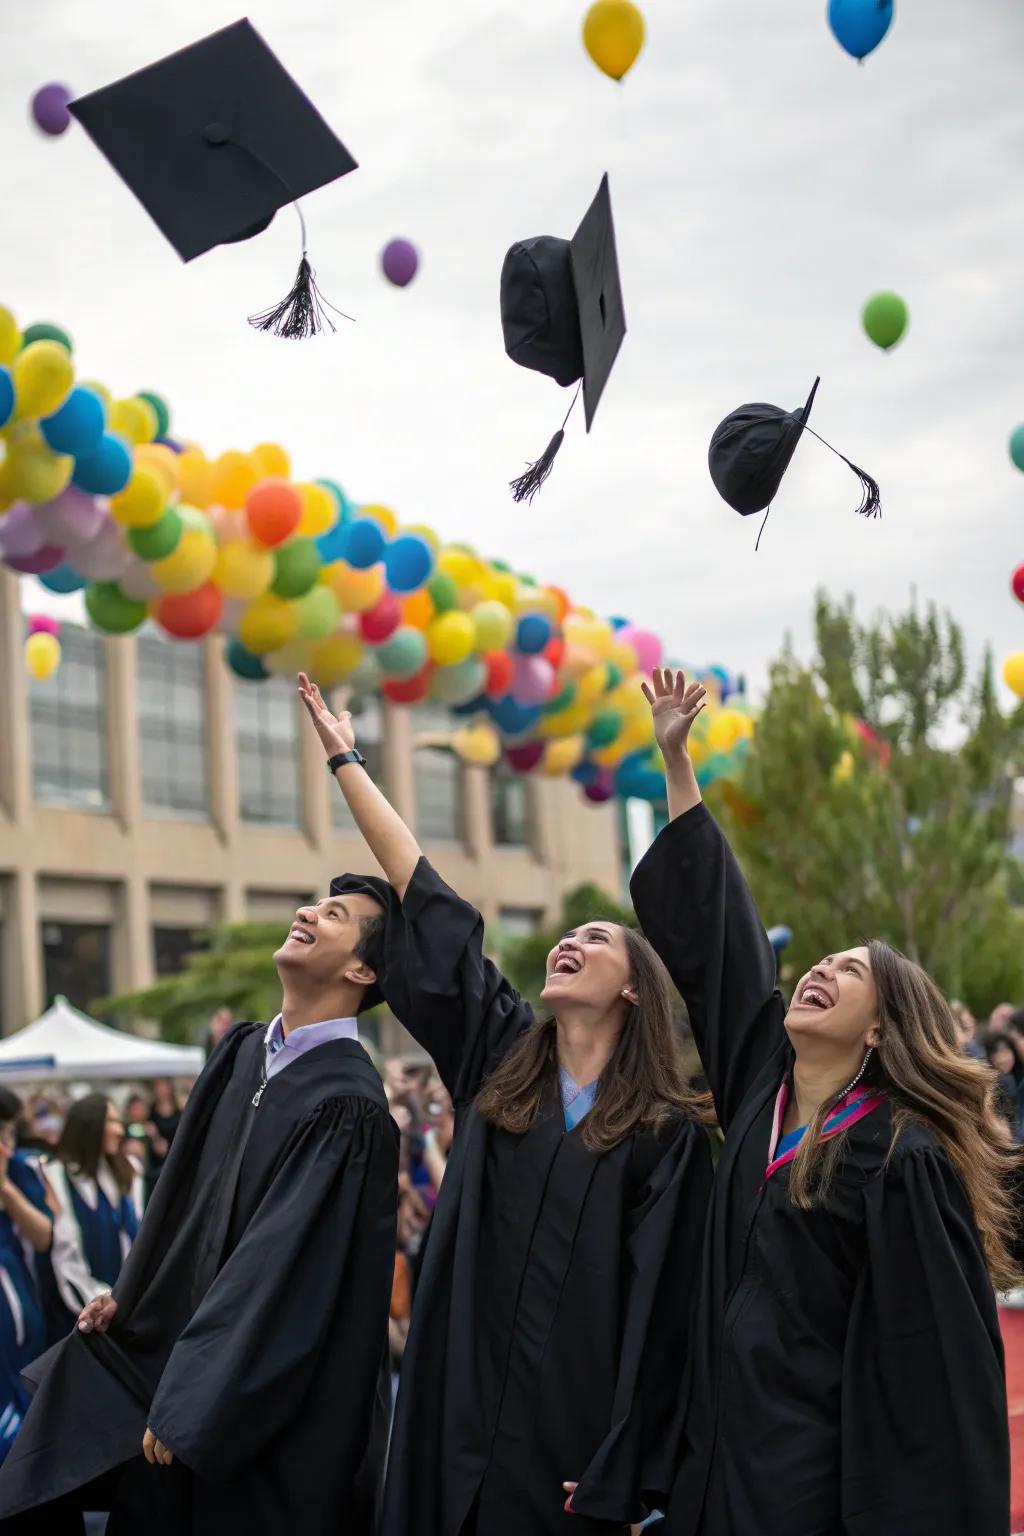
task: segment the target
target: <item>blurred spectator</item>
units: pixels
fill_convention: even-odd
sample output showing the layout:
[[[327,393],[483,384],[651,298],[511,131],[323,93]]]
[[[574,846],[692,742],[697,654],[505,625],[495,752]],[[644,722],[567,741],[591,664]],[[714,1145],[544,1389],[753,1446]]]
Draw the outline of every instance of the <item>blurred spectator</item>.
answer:
[[[984,1061],[986,1057],[985,1049],[978,1037],[977,1022],[975,1017],[968,1006],[960,1000],[954,1000],[951,1005],[957,1027],[959,1042],[962,1053],[969,1058]]]
[[[393,1401],[409,1329],[419,1253],[425,1231],[429,1221],[429,1214],[420,1196],[412,1184],[407,1172],[400,1172],[398,1184],[398,1216],[395,1267],[389,1321],[389,1337],[391,1361]],[[404,1106],[398,1106],[400,1112],[405,1113]]]
[[[450,1095],[438,1077],[432,1077],[426,1087],[423,1107],[425,1130],[423,1160],[429,1176],[434,1199],[439,1191],[454,1133],[454,1114]]]
[[[1024,1044],[1007,1031],[990,1034],[986,1042],[986,1052],[990,1064],[996,1072],[998,1081],[996,1107],[1005,1120],[1015,1140],[1021,1140],[1022,1110],[1024,1106]]]
[[[22,1115],[22,1103],[14,1092],[0,1085],[0,1462],[5,1458],[27,1408],[29,1395],[20,1378],[20,1371],[46,1348],[46,1330],[43,1309],[30,1254],[49,1250],[52,1237],[52,1213],[47,1209],[45,1183],[26,1157],[16,1151],[17,1125]]]
[[[35,1094],[29,1100],[23,1118],[24,1131],[20,1139],[23,1146],[44,1150],[56,1147],[63,1124],[66,1106],[58,1102],[55,1098],[42,1094]]]
[[[205,1047],[208,1055],[210,1054],[234,1023],[233,1015],[230,1009],[226,1007],[219,1007],[211,1017],[206,1036]]]
[[[146,1097],[139,1093],[133,1093],[126,1099],[124,1113],[125,1135],[123,1146],[124,1153],[131,1161],[136,1172],[144,1181],[148,1179],[152,1156],[152,1127],[150,1123],[149,1106]]]
[[[1006,1030],[1015,1012],[1014,1005],[1008,1002],[1001,1002],[991,1012],[987,1025],[988,1031],[993,1034]]]
[[[183,1108],[172,1081],[168,1078],[158,1078],[153,1081],[153,1097],[148,1117],[151,1134],[151,1151],[147,1189],[147,1201],[166,1159],[181,1119]]]

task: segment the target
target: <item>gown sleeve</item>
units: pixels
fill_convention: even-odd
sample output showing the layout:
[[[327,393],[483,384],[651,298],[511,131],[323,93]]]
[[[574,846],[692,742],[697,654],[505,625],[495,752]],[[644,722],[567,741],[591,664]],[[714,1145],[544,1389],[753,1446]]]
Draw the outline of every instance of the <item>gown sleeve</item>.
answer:
[[[192,1471],[215,1480],[231,1476],[269,1446],[300,1410],[329,1330],[380,1330],[382,1359],[386,1340],[386,1272],[379,1287],[366,1275],[366,1242],[379,1246],[381,1223],[389,1262],[396,1218],[397,1134],[385,1112],[359,1098],[347,1097],[323,1102],[297,1128],[270,1189],[171,1352],[150,1408],[149,1424],[156,1436]]]
[[[907,1149],[898,1147],[885,1172],[866,1185],[866,1263],[854,1298],[844,1360],[842,1402],[842,1530],[845,1536],[931,1536],[940,1532],[969,1532],[971,1536],[1003,1536],[1010,1529],[1008,1420],[1002,1345],[994,1296],[966,1193],[945,1155],[932,1145]]]
[[[456,1106],[474,1098],[488,1070],[496,1064],[523,1031],[535,1021],[531,1009],[483,953],[484,924],[479,912],[450,888],[425,858],[421,858],[405,894],[399,919],[389,925],[381,986],[384,998],[393,1013],[432,1058]]]
[[[703,802],[668,824],[642,859],[631,879],[631,895],[642,929],[665,964],[686,1005],[693,1034],[714,1099],[720,1124],[726,1131],[743,1098],[773,1056],[778,1055],[781,1078],[785,1045],[783,1002],[776,988],[776,958],[751,894],[728,843]]]
[[[572,1499],[575,1513],[622,1525],[641,1521],[653,1509],[665,1509],[678,1466],[682,1425],[687,1403],[692,1310],[698,1293],[702,1235],[713,1174],[708,1136],[690,1120],[681,1118],[669,1144],[649,1175],[632,1215],[625,1257],[629,1269],[619,1366],[608,1433],[584,1470]]]

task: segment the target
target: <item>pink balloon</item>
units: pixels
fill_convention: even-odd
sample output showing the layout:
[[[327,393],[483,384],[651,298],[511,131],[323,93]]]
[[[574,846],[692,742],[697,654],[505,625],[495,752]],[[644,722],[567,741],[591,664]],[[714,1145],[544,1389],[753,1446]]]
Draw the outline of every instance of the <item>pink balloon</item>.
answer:
[[[51,616],[43,614],[29,616],[28,624],[30,633],[47,633],[57,637],[60,632],[60,622]]]
[[[53,500],[36,506],[35,515],[46,541],[63,545],[74,550],[82,543],[91,540],[98,532],[105,519],[105,510],[93,496],[70,484]],[[69,562],[74,565],[74,558]]]
[[[528,772],[539,763],[544,753],[544,744],[540,742],[529,742],[518,746],[508,747],[505,755],[509,764],[518,772]]]
[[[604,803],[611,798],[614,792],[614,778],[609,770],[603,769],[599,778],[584,787],[584,794],[587,800],[596,804]],[[632,639],[629,643],[633,643]]]
[[[551,663],[539,655],[517,655],[514,660],[512,682],[509,690],[516,703],[525,707],[540,706],[549,698],[555,674]]]
[[[31,555],[41,548],[44,542],[43,532],[36,519],[36,506],[21,502],[13,505],[5,515],[0,515],[0,555],[7,558],[19,558]]]
[[[90,580],[116,580],[128,565],[132,555],[124,543],[119,525],[106,515],[96,535],[76,551],[73,569]]]
[[[249,530],[244,511],[213,507],[209,513],[215,528],[219,545],[248,538]]]
[[[7,563],[10,568],[21,574],[43,575],[54,569],[64,561],[64,550],[55,546],[44,545],[30,555],[19,557],[7,556]]]
[[[616,632],[616,640],[628,644],[637,654],[638,669],[648,674],[661,664],[663,652],[662,641],[651,632],[632,625],[627,625]]]

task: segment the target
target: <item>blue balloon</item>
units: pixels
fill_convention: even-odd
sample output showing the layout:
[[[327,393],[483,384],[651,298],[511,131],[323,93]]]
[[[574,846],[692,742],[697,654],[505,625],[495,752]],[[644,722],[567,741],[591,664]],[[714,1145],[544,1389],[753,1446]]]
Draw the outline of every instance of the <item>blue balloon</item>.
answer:
[[[345,557],[348,529],[346,525],[340,521],[314,541],[318,552],[324,564],[331,564]]]
[[[552,626],[546,615],[537,613],[524,614],[518,622],[516,644],[519,651],[524,654],[537,654],[543,651],[552,636]]]
[[[861,60],[878,46],[885,36],[893,20],[894,0],[830,0],[828,15],[829,24],[838,42],[854,58]]]
[[[602,770],[594,762],[584,759],[570,771],[570,778],[584,787],[595,782],[600,778]]]
[[[11,373],[6,367],[0,366],[0,429],[5,425],[13,414],[15,404],[15,392]]]
[[[511,736],[519,735],[532,728],[540,716],[539,708],[532,706],[523,706],[517,703],[511,695],[507,695],[500,699],[491,702],[490,711],[493,721],[504,734]]]
[[[793,935],[791,929],[784,925],[776,925],[767,931],[768,938],[777,955],[792,942]]]
[[[100,396],[88,388],[78,386],[73,389],[60,409],[40,423],[42,434],[49,447],[56,452],[86,459],[96,452],[105,427],[105,408]]]
[[[325,478],[320,478],[315,483],[324,488],[331,494],[335,501],[338,509],[339,521],[348,522],[352,520],[355,511],[354,504],[349,501],[342,488],[335,481]]]
[[[620,616],[613,616],[608,621],[613,630],[618,630],[628,626],[631,621]]]
[[[130,480],[132,468],[132,457],[130,448],[126,441],[116,434],[104,432],[93,454],[76,461],[71,481],[80,488],[95,494],[111,496],[123,490]]]
[[[414,592],[423,586],[433,569],[433,552],[425,540],[414,534],[405,534],[396,538],[387,549],[384,558],[387,583],[393,593],[403,594]]]
[[[344,557],[354,569],[367,569],[378,563],[384,554],[386,546],[386,539],[383,531],[377,522],[369,518],[357,518],[347,525],[346,551]]]
[[[269,675],[261,658],[248,651],[237,638],[230,638],[225,652],[228,665],[238,677],[248,680],[263,680]]]
[[[618,766],[615,777],[615,790],[620,797],[653,801],[664,800],[666,793],[664,774],[653,768],[649,752],[638,752],[627,755]]]
[[[87,579],[76,572],[71,565],[64,563],[37,577],[42,585],[52,592],[60,594],[67,594],[84,589],[87,584]]]

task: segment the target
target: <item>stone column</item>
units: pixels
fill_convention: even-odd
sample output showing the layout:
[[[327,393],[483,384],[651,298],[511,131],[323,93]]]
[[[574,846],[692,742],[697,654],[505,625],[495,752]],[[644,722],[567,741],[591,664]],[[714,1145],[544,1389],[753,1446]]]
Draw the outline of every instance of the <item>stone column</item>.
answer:
[[[0,568],[0,704],[0,829],[5,816],[21,828],[27,827],[32,807],[32,772],[27,677],[23,660],[24,624],[20,601],[20,577],[5,568]]]
[[[45,1001],[42,947],[39,920],[36,879],[34,870],[22,867],[14,871],[7,885],[8,900],[4,921],[4,1021],[7,1033],[12,1033],[34,1020],[42,1010]]]
[[[383,729],[382,752],[384,772],[384,789],[391,803],[408,826],[416,830],[416,809],[414,779],[412,714],[409,706],[398,706],[387,703],[383,707]]]
[[[341,793],[326,770],[326,756],[322,743],[310,724],[306,710],[297,697],[294,703],[298,718],[299,778],[303,825],[311,846],[322,851],[327,849],[331,834],[328,792]]]

